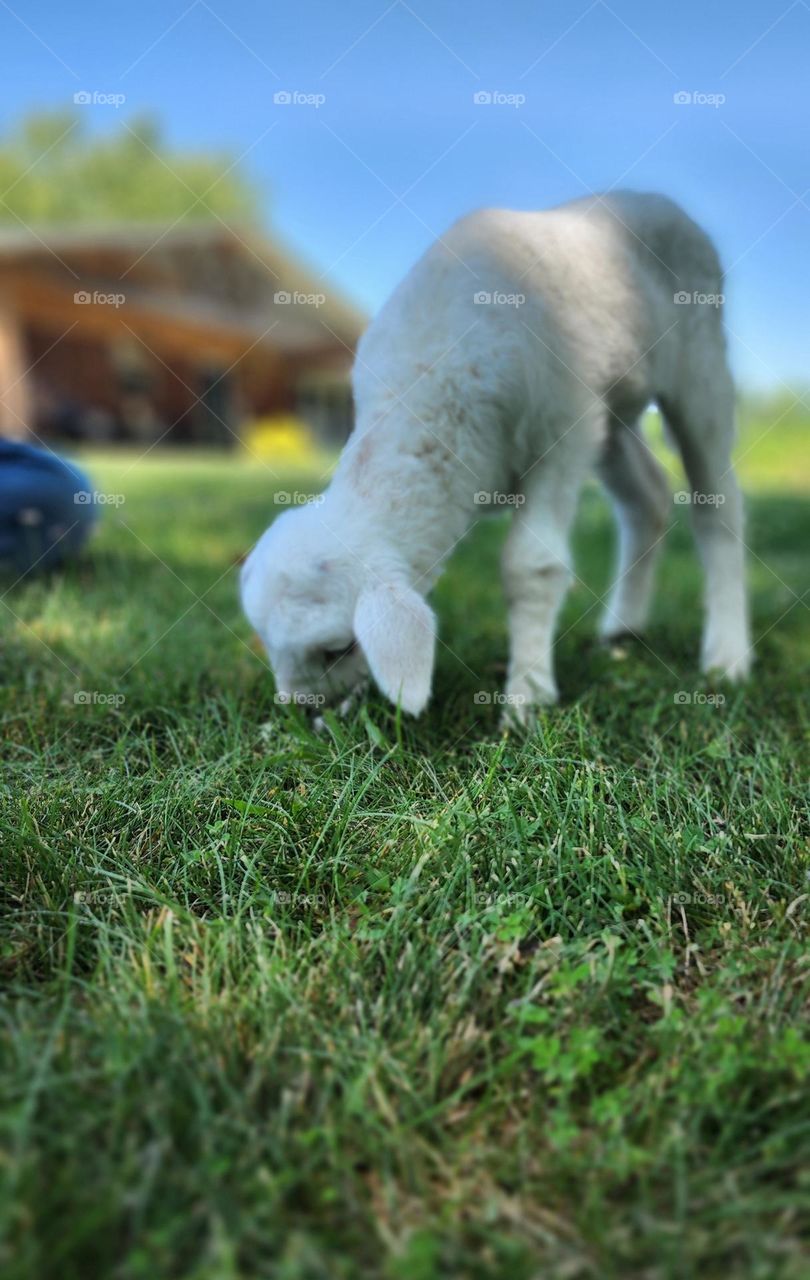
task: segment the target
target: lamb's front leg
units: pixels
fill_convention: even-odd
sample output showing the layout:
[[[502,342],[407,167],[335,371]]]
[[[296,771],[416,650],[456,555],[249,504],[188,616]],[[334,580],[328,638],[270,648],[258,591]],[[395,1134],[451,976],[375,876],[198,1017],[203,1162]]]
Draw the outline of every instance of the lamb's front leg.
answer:
[[[520,523],[516,515],[504,558],[504,583],[509,612],[510,656],[503,718],[504,722],[527,723],[533,707],[553,704],[558,697],[553,664],[553,638],[556,619],[570,580],[570,573],[564,549],[548,540],[549,528],[541,530],[542,542],[535,540],[534,533]]]
[[[555,623],[571,578],[569,546],[569,530],[573,519],[584,469],[579,458],[573,466],[556,467],[553,449],[549,456],[527,480],[521,505],[517,508],[504,550],[503,579],[509,613],[510,655],[503,719],[504,723],[527,724],[533,708],[554,703],[558,699],[554,673],[553,646]]]

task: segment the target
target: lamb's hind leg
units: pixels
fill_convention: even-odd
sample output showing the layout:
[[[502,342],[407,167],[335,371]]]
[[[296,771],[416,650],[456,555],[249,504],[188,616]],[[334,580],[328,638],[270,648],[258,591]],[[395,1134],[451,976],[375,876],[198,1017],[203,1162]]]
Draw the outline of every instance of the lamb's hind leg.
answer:
[[[665,472],[653,456],[639,432],[638,425],[612,416],[608,436],[599,466],[600,477],[612,500],[618,528],[618,562],[616,576],[600,627],[600,634],[606,638],[642,631],[646,625],[654,584],[655,563],[668,524],[671,507],[671,492]]]
[[[523,500],[516,510],[503,554],[503,582],[509,610],[510,654],[504,722],[526,723],[533,707],[551,704],[558,698],[553,663],[554,626],[570,580],[569,530],[575,514],[580,487],[591,465],[591,452],[579,439],[558,442],[526,478],[519,495]]]
[[[742,679],[749,671],[751,656],[745,577],[742,499],[730,458],[734,437],[734,389],[721,351],[714,361],[695,360],[695,377],[685,381],[677,397],[662,405],[667,423],[679,447],[691,489],[689,496],[693,529],[704,572],[704,597],[705,613],[701,659],[703,671],[716,671],[731,679]]]

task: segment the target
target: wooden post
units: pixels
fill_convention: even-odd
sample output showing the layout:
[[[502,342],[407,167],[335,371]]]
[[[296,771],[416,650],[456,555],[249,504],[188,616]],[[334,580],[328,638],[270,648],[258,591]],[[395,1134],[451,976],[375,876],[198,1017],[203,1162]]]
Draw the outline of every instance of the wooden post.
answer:
[[[23,340],[19,320],[12,307],[0,300],[0,438],[26,440],[32,427],[33,400]]]

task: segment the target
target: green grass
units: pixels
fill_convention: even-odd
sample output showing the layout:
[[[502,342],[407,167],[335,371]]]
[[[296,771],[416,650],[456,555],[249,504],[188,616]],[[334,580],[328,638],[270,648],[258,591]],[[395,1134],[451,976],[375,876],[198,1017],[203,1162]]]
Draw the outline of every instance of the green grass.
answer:
[[[771,436],[743,460],[753,484],[748,531],[757,661],[753,682],[719,704],[674,702],[676,692],[707,689],[698,673],[699,581],[683,509],[675,506],[649,642],[607,654],[594,643],[597,595],[606,591],[613,535],[601,497],[587,494],[577,532],[578,581],[566,606],[557,653],[563,700],[526,740],[498,734],[498,708],[474,700],[502,682],[507,637],[496,567],[505,524],[491,519],[473,530],[435,594],[441,626],[435,701],[423,721],[402,723],[379,698],[319,739],[293,710],[273,706],[272,683],[237,609],[234,562],[266,523],[274,489],[306,487],[231,460],[99,457],[92,461],[98,488],[127,498],[107,513],[91,554],[59,576],[13,587],[0,610],[3,909],[0,958],[4,1111],[0,1168],[0,1265],[6,1280],[272,1277],[281,1280],[591,1277],[806,1277],[810,1232],[810,1090],[806,695],[810,644],[807,621],[808,477]],[[116,700],[74,702],[78,690]]]

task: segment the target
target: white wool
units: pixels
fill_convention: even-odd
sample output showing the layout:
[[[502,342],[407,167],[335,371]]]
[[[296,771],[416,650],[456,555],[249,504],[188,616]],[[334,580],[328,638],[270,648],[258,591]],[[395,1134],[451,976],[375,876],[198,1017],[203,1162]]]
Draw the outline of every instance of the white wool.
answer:
[[[733,393],[722,326],[722,275],[712,243],[685,213],[665,197],[624,192],[574,202],[544,212],[480,211],[461,219],[417,261],[361,339],[354,369],[356,424],[322,503],[285,512],[261,538],[243,570],[243,607],[267,647],[280,690],[292,697],[334,699],[356,686],[368,670],[385,694],[417,715],[429,698],[436,628],[425,598],[454,547],[483,513],[515,507],[503,566],[512,651],[506,693],[510,715],[524,720],[532,706],[556,698],[552,656],[554,623],[570,576],[568,542],[581,485],[595,466],[614,501],[620,532],[620,563],[602,625],[605,636],[643,628],[649,607],[655,554],[669,518],[672,500],[662,471],[640,437],[638,419],[651,400],[659,405],[687,468],[695,531],[707,579],[703,666],[740,678],[749,667],[740,498],[729,460],[734,431]]]

